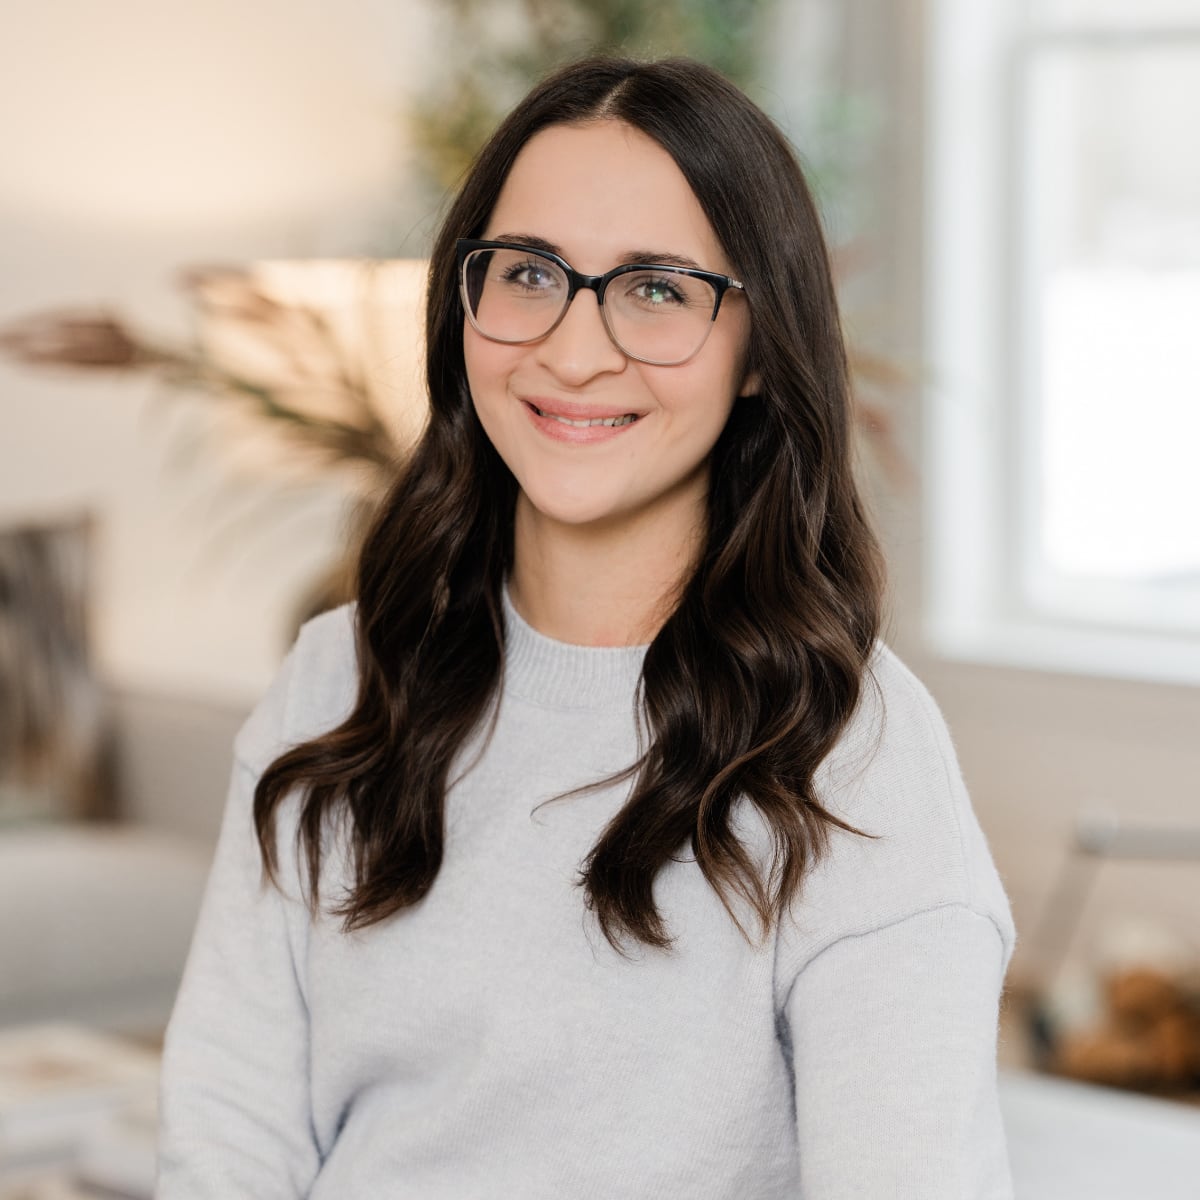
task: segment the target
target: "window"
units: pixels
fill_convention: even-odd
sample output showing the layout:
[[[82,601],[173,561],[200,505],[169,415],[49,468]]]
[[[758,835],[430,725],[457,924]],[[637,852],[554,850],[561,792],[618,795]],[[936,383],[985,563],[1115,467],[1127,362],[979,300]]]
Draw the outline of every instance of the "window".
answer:
[[[971,5],[939,0],[931,5],[929,411],[929,633],[937,649],[951,656],[1135,677],[1200,683],[1200,152],[1200,0],[991,0]]]

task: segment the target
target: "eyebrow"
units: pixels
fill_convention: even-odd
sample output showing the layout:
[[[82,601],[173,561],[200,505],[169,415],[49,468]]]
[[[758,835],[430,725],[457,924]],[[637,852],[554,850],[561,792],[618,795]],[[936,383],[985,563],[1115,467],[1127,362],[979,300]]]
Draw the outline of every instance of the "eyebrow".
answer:
[[[641,264],[671,266],[700,270],[704,269],[692,258],[669,251],[640,249],[635,249],[625,254],[617,265]],[[555,255],[561,258],[567,258],[560,247],[549,241],[536,235],[517,233],[505,233],[496,235],[492,240],[517,243]]]

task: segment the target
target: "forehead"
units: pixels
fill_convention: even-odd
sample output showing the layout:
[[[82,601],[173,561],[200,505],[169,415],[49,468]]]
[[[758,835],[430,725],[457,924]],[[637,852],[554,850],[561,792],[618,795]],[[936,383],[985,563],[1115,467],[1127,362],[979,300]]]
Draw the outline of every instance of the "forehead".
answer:
[[[708,269],[726,272],[730,269],[719,242],[692,189],[670,154],[651,138],[621,121],[605,120],[583,124],[549,126],[532,137],[520,151],[506,179],[483,236],[536,235],[560,247],[573,266],[587,273],[601,273],[635,251],[661,251],[692,258]]]

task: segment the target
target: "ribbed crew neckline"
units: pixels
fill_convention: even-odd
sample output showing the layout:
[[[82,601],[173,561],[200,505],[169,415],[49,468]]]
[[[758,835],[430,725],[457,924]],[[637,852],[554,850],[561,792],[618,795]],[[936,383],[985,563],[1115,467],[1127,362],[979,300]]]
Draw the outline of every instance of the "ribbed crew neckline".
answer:
[[[505,690],[548,707],[570,709],[628,709],[640,676],[647,645],[603,647],[578,645],[555,640],[537,631],[522,618],[513,605],[506,585],[502,591],[506,642]]]

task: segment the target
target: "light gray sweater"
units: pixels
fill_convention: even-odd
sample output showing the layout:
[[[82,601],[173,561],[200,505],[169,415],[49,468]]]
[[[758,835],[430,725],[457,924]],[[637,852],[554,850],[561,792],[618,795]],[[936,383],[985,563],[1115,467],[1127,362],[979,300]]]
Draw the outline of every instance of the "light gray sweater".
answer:
[[[637,754],[633,697],[644,649],[579,647],[548,640],[506,606],[508,659],[493,737],[464,747],[465,774],[448,792],[446,858],[431,893],[416,907],[350,936],[331,918],[309,921],[292,852],[294,805],[282,809],[283,892],[263,887],[250,809],[255,778],[282,749],[334,726],[352,707],[356,672],[350,609],[309,622],[269,692],[240,733],[224,825],[185,975],[166,1038],[161,1098],[159,1200],[529,1200],[686,1198],[690,1200],[999,1200],[1012,1195],[994,1079],[998,999],[1014,936],[1007,902],[963,786],[949,738],[933,700],[887,649],[879,648],[863,704],[819,776],[825,805],[877,839],[834,832],[831,852],[809,877],[791,915],[758,947],[744,940],[686,850],[656,879],[655,898],[677,943],[669,954],[637,945],[631,962],[609,948],[575,883],[580,864],[628,792],[629,783],[532,809],[541,801],[627,766]],[[736,826],[763,862],[769,844],[755,810],[743,805]],[[322,897],[335,897],[348,878],[344,848],[336,846],[322,878]]]

